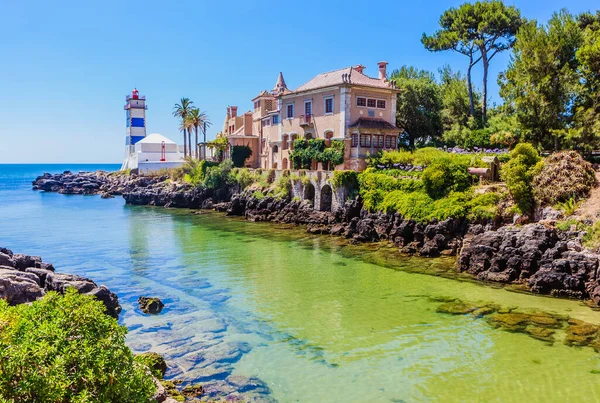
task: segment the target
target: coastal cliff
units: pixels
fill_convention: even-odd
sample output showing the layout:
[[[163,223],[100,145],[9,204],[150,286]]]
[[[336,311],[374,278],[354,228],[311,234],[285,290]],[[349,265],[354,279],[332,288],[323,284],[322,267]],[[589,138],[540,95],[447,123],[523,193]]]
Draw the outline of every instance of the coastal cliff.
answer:
[[[523,226],[495,225],[491,222],[471,222],[465,218],[440,220],[433,219],[426,223],[405,219],[399,214],[372,213],[364,209],[360,199],[349,200],[334,212],[318,211],[307,201],[271,196],[258,197],[250,190],[240,191],[239,187],[225,186],[218,189],[206,189],[188,184],[170,182],[167,176],[142,177],[111,174],[103,172],[74,174],[67,172],[56,175],[44,174],[33,182],[33,189],[74,194],[102,194],[104,198],[121,194],[128,204],[198,209],[214,209],[230,216],[241,216],[251,221],[266,221],[304,225],[310,234],[326,234],[345,237],[354,243],[387,241],[393,243],[402,253],[425,257],[458,256],[457,270],[469,273],[479,280],[518,285],[531,292],[557,296],[592,300],[600,305],[599,255],[583,248],[584,231],[562,231],[547,223],[528,224]]]

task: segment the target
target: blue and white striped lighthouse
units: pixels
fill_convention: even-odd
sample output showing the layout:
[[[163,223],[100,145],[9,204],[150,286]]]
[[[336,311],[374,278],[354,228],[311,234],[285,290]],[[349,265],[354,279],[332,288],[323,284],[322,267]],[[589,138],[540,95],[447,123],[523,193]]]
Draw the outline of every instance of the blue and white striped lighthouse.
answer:
[[[126,145],[128,154],[134,152],[134,144],[146,137],[146,119],[145,112],[147,108],[145,96],[139,96],[138,90],[134,89],[131,94],[126,96],[126,104],[124,108],[126,112]]]

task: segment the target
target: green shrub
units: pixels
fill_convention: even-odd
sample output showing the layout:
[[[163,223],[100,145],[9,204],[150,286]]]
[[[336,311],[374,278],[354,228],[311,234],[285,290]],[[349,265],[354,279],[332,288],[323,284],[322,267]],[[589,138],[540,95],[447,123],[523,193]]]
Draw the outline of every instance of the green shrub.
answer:
[[[289,156],[294,169],[311,169],[312,162],[315,161],[334,166],[343,163],[344,159],[344,142],[337,140],[332,140],[329,147],[326,147],[326,141],[323,139],[296,139],[293,144],[293,150]]]
[[[331,183],[334,188],[344,187],[351,188],[356,188],[358,185],[358,175],[356,171],[350,170],[338,170],[333,172],[333,177]]]
[[[243,167],[245,163],[246,159],[252,156],[252,151],[250,147],[245,145],[237,145],[232,147],[231,152],[231,159],[235,167]]]
[[[104,313],[104,304],[93,297],[77,293],[74,289],[68,289],[64,296],[50,291],[43,299],[28,305],[8,306],[6,302],[0,299],[0,402],[34,402],[38,403],[75,402],[150,402],[155,386],[145,367],[135,362],[133,355],[125,343],[126,328],[118,325],[117,321]]]
[[[557,203],[568,202],[571,198],[575,201],[585,198],[596,184],[595,172],[591,164],[583,159],[581,155],[575,151],[564,151],[554,153],[545,159],[539,173],[534,176],[533,181],[533,194],[538,205],[552,205]]]
[[[382,211],[389,213],[393,213],[397,212],[407,219],[413,219],[417,221],[427,221],[433,212],[433,201],[425,192],[405,192],[400,190],[396,190],[385,195],[380,205]]]
[[[492,220],[496,218],[498,214],[498,204],[502,198],[502,195],[498,193],[492,192],[493,193],[478,194],[473,196],[466,205],[469,210],[469,213],[467,217],[472,220]]]
[[[258,176],[255,171],[252,171],[247,168],[235,168],[231,170],[229,182],[233,183],[237,183],[242,190],[246,188],[258,180]]]
[[[281,199],[289,199],[291,195],[292,187],[292,183],[289,177],[282,175],[276,180],[273,190],[273,194],[276,198]]]
[[[261,200],[265,198],[267,196],[264,193],[258,190],[257,189],[254,193],[253,191],[252,197],[258,200]]]
[[[502,166],[501,173],[501,177],[506,183],[508,189],[515,202],[518,209],[521,213],[529,213],[533,206],[533,193],[531,183],[536,172],[540,167],[538,163],[540,159],[539,155],[533,146],[527,143],[520,143],[510,152],[510,160]]]
[[[580,203],[575,200],[574,198],[571,198],[564,202],[560,202],[555,205],[558,210],[562,210],[565,216],[568,217],[572,216],[575,212],[579,206]]]
[[[471,175],[467,171],[469,164],[466,159],[450,158],[439,158],[434,160],[423,172],[422,179],[426,190],[432,198],[442,198],[450,192],[461,192],[469,188],[471,179]]]
[[[206,171],[202,177],[204,187],[208,189],[216,189],[221,187],[227,184],[230,177],[229,174],[233,167],[233,164],[231,160],[226,160],[215,166],[213,165],[204,167],[202,169]]]

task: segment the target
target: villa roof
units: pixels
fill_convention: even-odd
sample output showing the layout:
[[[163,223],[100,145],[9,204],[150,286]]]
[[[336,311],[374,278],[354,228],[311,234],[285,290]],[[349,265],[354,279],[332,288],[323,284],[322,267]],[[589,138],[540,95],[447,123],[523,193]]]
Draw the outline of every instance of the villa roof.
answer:
[[[319,74],[293,91],[294,92],[298,92],[307,91],[315,89],[344,84],[356,85],[386,89],[391,89],[389,82],[377,78],[373,78],[359,72],[352,67],[347,67],[341,69]],[[349,76],[349,80],[344,78]]]
[[[387,121],[377,118],[369,118],[361,117],[355,122],[349,126],[349,128],[362,129],[371,129],[387,131],[399,131],[401,130]]]
[[[136,143],[151,144],[160,144],[165,141],[165,144],[175,144],[175,142],[158,133],[154,133],[147,136],[143,139]]]
[[[273,95],[266,90],[264,90],[261,92],[254,98],[251,100],[253,101],[261,97],[272,97]]]

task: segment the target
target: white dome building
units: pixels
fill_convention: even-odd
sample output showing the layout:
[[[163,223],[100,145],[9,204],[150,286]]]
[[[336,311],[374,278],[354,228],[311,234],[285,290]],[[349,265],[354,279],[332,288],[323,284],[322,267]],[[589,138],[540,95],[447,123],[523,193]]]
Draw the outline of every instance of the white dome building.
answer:
[[[181,166],[184,162],[183,155],[180,151],[178,145],[173,141],[158,133],[153,133],[136,142],[133,148],[133,152],[129,154],[121,169],[138,169],[138,173],[142,173],[159,170],[163,168],[173,168]]]

